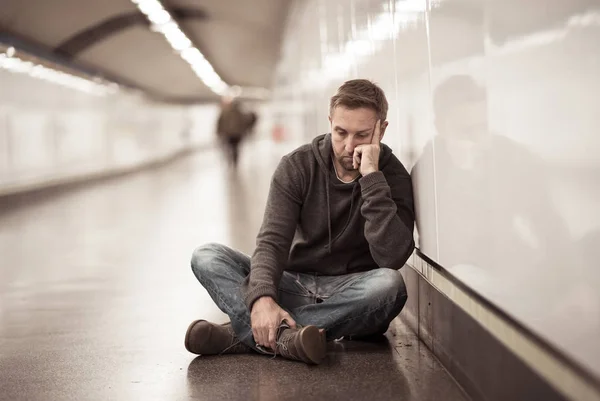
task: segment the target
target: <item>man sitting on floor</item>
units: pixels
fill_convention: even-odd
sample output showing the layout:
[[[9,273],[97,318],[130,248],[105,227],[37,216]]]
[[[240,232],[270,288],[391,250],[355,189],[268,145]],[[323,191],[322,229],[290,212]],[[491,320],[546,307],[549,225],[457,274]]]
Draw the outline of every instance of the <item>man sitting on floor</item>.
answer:
[[[230,323],[218,325],[202,320],[193,321],[186,332],[185,347],[192,353],[206,355],[255,351],[313,364],[320,364],[326,353],[326,340],[363,337],[383,334],[402,309],[407,299],[405,284],[399,271],[413,251],[414,210],[411,179],[403,165],[381,141],[386,129],[388,104],[383,90],[368,80],[358,79],[345,82],[331,99],[329,111],[331,133],[316,137],[311,143],[300,147],[282,158],[272,178],[265,214],[252,258],[226,246],[215,244],[204,245],[194,251],[191,263],[193,272],[220,309],[230,317]]]

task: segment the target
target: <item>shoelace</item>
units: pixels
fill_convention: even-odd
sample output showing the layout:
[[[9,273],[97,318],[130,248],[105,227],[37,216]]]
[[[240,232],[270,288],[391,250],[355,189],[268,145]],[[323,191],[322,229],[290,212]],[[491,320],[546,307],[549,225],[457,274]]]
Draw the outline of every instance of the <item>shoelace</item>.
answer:
[[[292,338],[288,336],[284,340],[280,340],[276,341],[276,346],[274,350],[272,350],[269,348],[265,348],[257,344],[256,343],[256,347],[264,353],[268,354],[272,353],[275,359],[278,354],[277,350],[279,346],[286,354],[289,349],[288,345]],[[279,338],[281,334],[281,331],[290,327],[286,320],[283,320],[278,329],[277,334],[277,338]],[[232,347],[228,347],[228,349],[230,348]],[[240,342],[242,341],[237,341]]]
[[[287,343],[281,342],[279,342],[275,343],[285,351],[288,351]]]
[[[290,357],[291,355],[286,353],[289,349],[288,345],[291,340],[291,336],[288,336],[281,339],[281,333],[284,329],[288,329],[291,327],[287,324],[287,320],[283,320],[278,329],[276,335],[279,340],[276,341],[276,345],[274,352],[273,358],[277,357],[277,351],[279,347],[283,352],[279,353],[284,356]]]
[[[234,342],[228,347],[222,351],[221,351],[220,355],[224,354],[225,353],[229,350],[241,344],[241,341],[239,340],[235,342]]]
[[[300,360],[300,356],[292,354],[288,352],[289,350],[289,344],[291,340],[292,342],[292,336],[288,336],[283,339],[284,340],[278,341],[276,343],[280,348],[282,352],[280,352],[281,355],[285,357],[297,360]],[[275,352],[275,356],[277,354],[276,350]]]
[[[241,344],[244,345],[246,344],[243,344],[241,339],[236,340],[238,341],[233,341],[231,345],[222,351],[221,351],[220,355],[221,355],[225,353],[229,350]],[[235,339],[236,337],[232,335],[232,339]],[[246,337],[248,336],[247,334]]]

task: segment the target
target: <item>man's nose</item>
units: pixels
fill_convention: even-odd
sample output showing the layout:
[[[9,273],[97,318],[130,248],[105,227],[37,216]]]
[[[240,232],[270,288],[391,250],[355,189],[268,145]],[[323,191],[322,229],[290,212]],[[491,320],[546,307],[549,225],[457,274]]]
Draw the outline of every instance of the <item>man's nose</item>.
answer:
[[[354,142],[353,137],[348,137],[345,144],[345,149],[348,154],[353,154],[354,149],[356,146],[356,144]]]

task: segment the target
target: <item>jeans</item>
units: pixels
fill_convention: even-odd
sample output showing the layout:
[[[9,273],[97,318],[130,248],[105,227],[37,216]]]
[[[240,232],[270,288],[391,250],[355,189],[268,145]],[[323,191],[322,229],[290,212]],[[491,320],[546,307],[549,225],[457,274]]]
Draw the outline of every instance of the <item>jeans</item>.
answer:
[[[407,299],[406,287],[399,271],[383,268],[379,268],[370,271],[337,276],[325,276],[285,271],[282,276],[278,292],[278,304],[291,315],[296,322],[303,326],[312,325],[325,329],[327,340],[338,339],[342,337],[358,337],[384,333],[393,319],[400,313]],[[257,347],[252,334],[250,312],[244,302],[240,289],[242,283],[250,271],[250,257],[242,253],[220,244],[208,244],[195,249],[191,262],[192,272],[207,290],[218,307],[229,316],[233,329],[239,340],[259,352],[264,352]]]

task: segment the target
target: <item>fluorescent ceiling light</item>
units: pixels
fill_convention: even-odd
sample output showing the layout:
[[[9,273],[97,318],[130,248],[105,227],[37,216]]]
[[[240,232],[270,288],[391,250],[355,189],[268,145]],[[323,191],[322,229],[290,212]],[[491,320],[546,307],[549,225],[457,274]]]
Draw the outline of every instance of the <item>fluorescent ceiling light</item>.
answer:
[[[192,42],[183,32],[179,26],[158,0],[131,0],[148,18],[151,23],[151,29],[162,34],[174,50],[191,66],[195,73],[203,82],[208,87],[216,94],[222,95],[229,87],[221,78],[199,50],[193,46]]]
[[[148,17],[152,23],[159,25],[168,23],[171,19],[171,17],[168,12],[164,10],[160,10],[152,14],[148,15]]]
[[[200,80],[216,94],[222,95],[230,89],[230,86],[217,74],[212,66],[206,59],[199,49],[193,46],[192,42],[181,29],[177,23],[163,6],[159,0],[131,0],[138,8],[142,13],[146,15],[151,24],[151,30],[162,34],[170,45],[191,67]],[[246,91],[242,88],[241,93],[248,93],[252,94],[257,93],[264,97],[265,93],[271,93],[263,88],[256,88]],[[255,89],[262,89],[262,91]]]
[[[192,47],[185,49],[180,54],[182,58],[190,64],[196,64],[200,63],[205,59],[201,52],[196,48]]]

